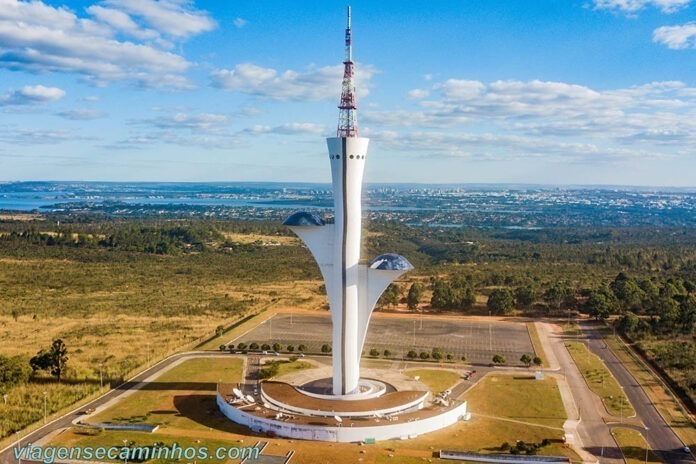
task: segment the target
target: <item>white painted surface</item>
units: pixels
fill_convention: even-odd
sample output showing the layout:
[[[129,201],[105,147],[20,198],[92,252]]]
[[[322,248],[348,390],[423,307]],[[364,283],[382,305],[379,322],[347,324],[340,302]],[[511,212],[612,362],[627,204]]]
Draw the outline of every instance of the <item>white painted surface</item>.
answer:
[[[217,395],[217,404],[224,415],[235,422],[250,427],[254,432],[265,433],[270,430],[278,436],[297,439],[338,442],[357,442],[369,439],[381,440],[398,439],[405,436],[412,438],[421,434],[441,429],[451,425],[462,419],[466,414],[466,406],[465,402],[452,409],[446,411],[439,415],[411,422],[393,423],[383,420],[377,425],[365,427],[351,427],[350,419],[344,419],[341,426],[327,426],[303,425],[272,419],[258,417],[227,404],[221,395]]]

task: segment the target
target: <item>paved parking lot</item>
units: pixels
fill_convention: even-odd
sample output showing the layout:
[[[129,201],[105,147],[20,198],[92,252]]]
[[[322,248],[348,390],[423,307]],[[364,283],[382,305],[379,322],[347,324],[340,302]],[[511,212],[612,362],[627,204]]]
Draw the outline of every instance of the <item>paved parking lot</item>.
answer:
[[[414,318],[397,318],[377,317],[372,319],[369,328],[364,350],[367,352],[374,347],[381,351],[388,348],[396,356],[402,356],[412,349],[419,351],[429,351],[436,346],[446,353],[452,353],[458,359],[465,354],[470,362],[479,363],[489,363],[494,354],[500,354],[506,357],[508,364],[516,364],[523,353],[535,353],[525,323],[472,321],[440,318],[426,316],[421,319],[416,315]],[[291,344],[298,345],[303,343],[307,345],[310,351],[318,352],[322,344],[331,343],[331,320],[328,313],[324,315],[299,315],[279,314],[270,319],[232,342],[235,343],[244,342]]]

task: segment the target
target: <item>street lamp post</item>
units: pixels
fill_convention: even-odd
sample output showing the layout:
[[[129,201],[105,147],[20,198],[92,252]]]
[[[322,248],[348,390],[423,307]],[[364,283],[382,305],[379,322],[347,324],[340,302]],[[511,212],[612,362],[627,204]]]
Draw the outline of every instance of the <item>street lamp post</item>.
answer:
[[[103,376],[102,371],[103,363],[99,363],[99,367],[100,385],[100,392],[103,393]]]
[[[47,391],[43,391],[44,401],[44,424],[46,424],[47,420]]]
[[[124,464],[127,464],[128,454],[129,453],[125,453],[125,455]],[[128,440],[127,439],[123,439],[124,447],[124,449],[127,445]]]
[[[645,427],[646,434],[644,435],[642,435],[644,439],[646,447],[645,454],[645,464],[647,464],[648,460],[649,449],[649,445],[647,439],[647,431],[649,431],[649,427]]]
[[[492,351],[492,326],[490,318],[491,316],[491,312],[489,309],[489,351],[493,352]]]
[[[413,324],[413,346],[415,350],[416,338],[416,322],[414,319]]]
[[[623,421],[623,415],[622,411],[623,405],[624,387],[622,386],[621,385],[621,390],[622,392],[620,398],[620,423],[624,422]]]
[[[21,445],[21,438],[20,431],[16,431],[18,432],[15,432],[17,437],[16,446],[16,448],[18,451]],[[18,459],[18,463],[21,464],[22,460],[22,455],[20,452]]]

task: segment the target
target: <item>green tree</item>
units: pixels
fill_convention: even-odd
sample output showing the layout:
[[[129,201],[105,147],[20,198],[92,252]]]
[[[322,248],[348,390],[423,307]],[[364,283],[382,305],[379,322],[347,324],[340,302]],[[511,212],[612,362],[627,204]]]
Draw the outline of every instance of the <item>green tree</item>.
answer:
[[[287,346],[287,351],[291,353],[294,352],[295,348],[296,347],[292,344],[291,344]]]
[[[526,367],[530,367],[532,360],[532,356],[526,353],[521,356],[520,360]]]
[[[505,357],[499,354],[495,354],[492,359],[493,363],[498,364],[504,364],[506,361]]]
[[[431,354],[432,358],[436,360],[440,360],[443,359],[444,355],[441,349],[439,348],[433,348]]]
[[[332,350],[331,346],[328,344],[323,344],[321,347],[321,352],[324,353],[330,353]]]
[[[575,292],[573,290],[566,282],[556,282],[545,291],[542,298],[548,304],[555,309],[568,308],[574,305]]]
[[[543,364],[542,360],[539,356],[535,356],[532,361],[537,366],[541,366]]]
[[[415,281],[410,287],[408,292],[407,299],[407,305],[410,310],[416,310],[418,309],[423,290],[421,284]]]
[[[257,342],[253,342],[249,345],[249,349],[252,350],[258,350],[259,348],[259,344]]]
[[[57,378],[59,382],[65,371],[68,360],[69,359],[67,355],[68,351],[66,346],[61,339],[55,339],[48,351],[41,350],[35,357],[31,358],[30,363],[31,368],[35,371],[40,370],[49,370],[51,374]]]
[[[409,350],[407,354],[407,357],[410,359],[415,359],[417,356],[418,358],[418,353],[414,350]]]
[[[426,360],[430,358],[430,354],[428,352],[424,351],[423,350],[420,354],[420,358],[424,360]]]
[[[606,294],[597,290],[591,292],[587,302],[587,308],[590,316],[595,318],[597,320],[604,320],[612,313],[612,306]]]
[[[279,352],[282,350],[283,346],[283,345],[277,342],[275,343],[274,343],[272,347],[275,352]]]
[[[307,346],[304,344],[300,344],[298,347],[298,351],[302,352],[302,353],[306,351],[307,350]]]
[[[13,386],[25,383],[29,380],[32,370],[31,368],[22,357],[17,356],[11,357],[0,355],[0,394],[4,394]]]
[[[378,357],[380,353],[378,349],[374,348],[373,347],[370,351],[370,356],[373,357]]]
[[[510,314],[514,307],[514,299],[512,293],[507,289],[494,289],[488,299],[487,306],[492,314],[501,315]]]
[[[242,342],[237,345],[237,349],[241,350],[242,351],[246,350],[248,346],[246,343]]]
[[[392,356],[392,352],[388,349],[385,349],[383,353],[384,357],[387,358],[391,357]]]
[[[270,350],[271,348],[270,344],[266,343],[263,343],[261,346],[261,350],[266,351]]]
[[[515,299],[517,306],[521,309],[530,307],[536,299],[536,293],[535,289],[530,285],[525,286],[520,286],[515,289]]]
[[[387,288],[382,294],[378,300],[377,305],[379,308],[383,308],[388,307],[392,308],[398,305],[399,301],[399,296],[400,290],[397,285],[392,283]]]

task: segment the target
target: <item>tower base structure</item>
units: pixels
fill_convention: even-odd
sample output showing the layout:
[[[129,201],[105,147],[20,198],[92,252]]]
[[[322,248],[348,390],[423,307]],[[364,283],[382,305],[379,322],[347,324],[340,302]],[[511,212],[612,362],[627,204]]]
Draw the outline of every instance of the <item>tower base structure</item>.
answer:
[[[234,422],[249,427],[253,432],[287,438],[334,442],[365,442],[411,438],[449,426],[461,420],[469,419],[466,402],[439,398],[429,401],[430,393],[425,391],[390,391],[379,386],[381,382],[370,379],[361,379],[360,383],[366,387],[363,392],[344,397],[312,393],[284,382],[272,381],[262,382],[258,398],[243,395],[230,384],[218,384],[217,403],[222,413]]]

